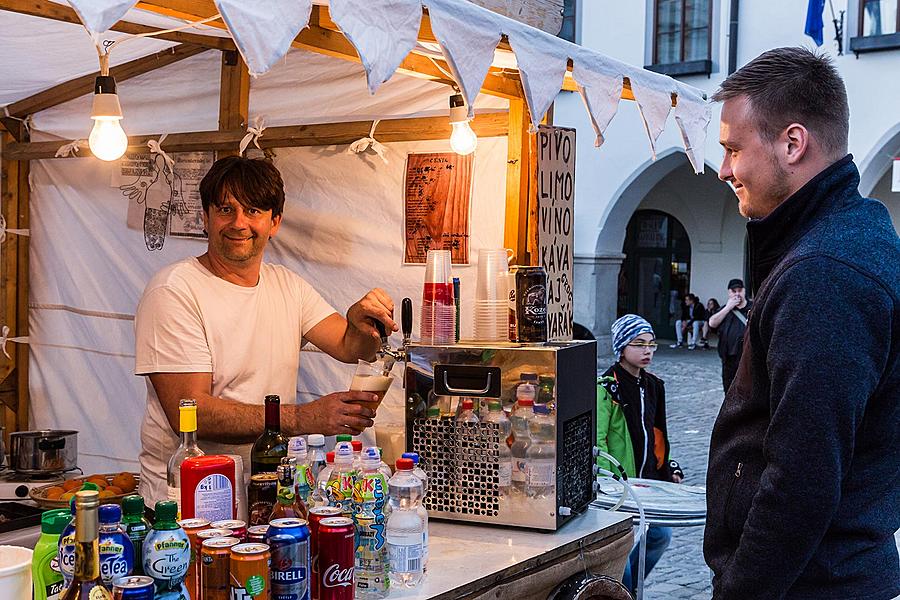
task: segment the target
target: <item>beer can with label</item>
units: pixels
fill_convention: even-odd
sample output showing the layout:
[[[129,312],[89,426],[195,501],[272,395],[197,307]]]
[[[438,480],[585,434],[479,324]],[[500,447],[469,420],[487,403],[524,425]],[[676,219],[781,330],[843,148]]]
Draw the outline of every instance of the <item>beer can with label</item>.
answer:
[[[269,525],[255,525],[257,526],[252,526],[247,529],[247,541],[249,542],[264,543],[267,531],[268,531]]]
[[[230,560],[231,548],[240,543],[240,539],[233,537],[217,537],[203,540],[200,555],[201,589],[201,597],[207,600],[229,600],[230,590]]]
[[[548,339],[547,316],[547,275],[543,267],[537,266],[517,266],[512,268],[515,273],[516,329],[517,341],[527,343],[544,343]]]
[[[118,578],[113,581],[113,600],[154,600],[154,582],[152,578],[145,576],[128,576]]]
[[[276,501],[277,489],[277,475],[274,473],[261,473],[252,475],[248,489],[249,521],[250,526],[267,524],[269,520]]]
[[[309,531],[306,520],[286,518],[274,520],[270,523],[265,542],[270,546],[271,557],[271,580],[273,596],[279,600],[309,600]]]
[[[317,534],[318,562],[320,572],[318,589],[320,600],[350,600],[354,599],[355,583],[354,578],[355,556],[355,527],[352,519],[344,517],[328,517],[319,521]]]
[[[247,523],[241,520],[222,520],[211,523],[212,528],[228,529],[231,530],[231,537],[236,537],[242,540],[246,539]]]
[[[319,580],[317,537],[319,523],[323,518],[336,517],[341,515],[341,511],[338,507],[328,506],[317,506],[309,509],[309,518],[308,525],[310,533],[310,566],[311,596],[312,600],[319,600],[318,578]]]
[[[193,597],[199,596],[199,567],[198,562],[201,542],[198,537],[198,532],[210,528],[210,522],[206,519],[200,518],[180,519],[178,523],[188,536],[191,545],[190,560],[189,566],[184,583]]]
[[[269,572],[271,557],[269,546],[265,544],[249,543],[237,544],[231,548],[230,563],[230,597],[235,598],[259,600],[271,600],[271,588],[269,580]]]

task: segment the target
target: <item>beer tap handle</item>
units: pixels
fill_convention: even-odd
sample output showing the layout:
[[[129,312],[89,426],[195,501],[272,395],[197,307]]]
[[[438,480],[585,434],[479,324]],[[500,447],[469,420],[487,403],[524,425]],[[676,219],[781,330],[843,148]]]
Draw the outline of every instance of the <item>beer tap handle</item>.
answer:
[[[388,344],[388,333],[384,324],[384,323],[377,319],[373,319],[375,327],[377,330],[381,338],[382,348]]]
[[[408,298],[403,298],[401,306],[401,325],[404,344],[408,342],[412,333],[412,324],[413,320],[412,303],[411,299],[407,297]]]

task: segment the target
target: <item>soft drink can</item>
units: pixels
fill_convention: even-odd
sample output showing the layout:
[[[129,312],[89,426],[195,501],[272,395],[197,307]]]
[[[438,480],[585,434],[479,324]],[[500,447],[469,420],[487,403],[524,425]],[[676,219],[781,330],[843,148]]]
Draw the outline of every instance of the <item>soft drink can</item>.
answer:
[[[221,520],[211,523],[212,528],[228,529],[232,531],[231,537],[236,537],[242,540],[246,539],[247,531],[247,522],[240,520]]]
[[[244,543],[232,546],[230,557],[230,597],[238,599],[271,600],[271,588],[269,580],[269,571],[271,559],[271,555],[268,544]]]
[[[147,576],[128,576],[116,578],[113,582],[113,600],[153,600],[154,596],[154,582],[152,578]]]
[[[252,526],[247,529],[247,542],[265,543],[266,534],[269,528],[268,524],[264,525],[258,525]]]
[[[312,600],[319,600],[319,596],[318,581],[319,577],[318,562],[317,535],[319,523],[322,519],[330,517],[336,517],[341,515],[341,511],[338,507],[328,506],[317,506],[309,509],[309,516],[308,525],[310,533],[310,566],[311,596]]]
[[[270,524],[266,537],[266,542],[270,547],[272,557],[271,566],[272,595],[278,600],[309,600],[309,531],[306,520],[286,518],[273,520]]]
[[[354,586],[355,548],[354,540],[355,532],[355,527],[352,519],[345,517],[327,517],[319,521],[317,536],[318,556],[320,573],[319,580],[319,596],[321,600],[353,600],[355,591]]]
[[[207,600],[229,600],[230,584],[230,560],[231,548],[240,543],[240,539],[233,537],[218,537],[204,540],[202,542],[200,563],[201,579],[201,597]]]
[[[180,519],[178,523],[189,537],[191,547],[189,567],[184,582],[192,597],[199,597],[199,567],[198,563],[199,557],[201,540],[198,539],[198,532],[210,528],[210,522],[206,519],[200,518]]]
[[[203,541],[220,537],[237,537],[240,541],[240,538],[233,534],[232,530],[221,528],[210,528],[199,531],[196,535],[201,546]]]

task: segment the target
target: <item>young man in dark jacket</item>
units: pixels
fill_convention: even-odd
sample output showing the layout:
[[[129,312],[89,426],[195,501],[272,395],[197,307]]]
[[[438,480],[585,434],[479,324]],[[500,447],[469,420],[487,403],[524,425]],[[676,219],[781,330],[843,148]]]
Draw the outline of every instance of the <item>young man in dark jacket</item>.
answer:
[[[893,533],[900,527],[900,249],[900,243],[884,205],[858,194],[859,174],[847,151],[849,112],[844,84],[829,60],[799,47],[770,50],[730,76],[713,98],[723,102],[720,139],[726,153],[718,176],[734,186],[741,214],[748,217],[748,243],[755,302],[748,321],[738,373],[727,394],[713,431],[707,477],[708,511],[703,553],[714,574],[713,599],[887,600],[900,593],[900,566]]]

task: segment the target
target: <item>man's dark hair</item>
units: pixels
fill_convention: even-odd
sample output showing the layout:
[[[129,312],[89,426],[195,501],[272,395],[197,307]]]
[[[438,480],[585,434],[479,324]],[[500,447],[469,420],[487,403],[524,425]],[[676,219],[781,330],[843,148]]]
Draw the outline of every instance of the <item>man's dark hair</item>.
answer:
[[[748,98],[753,115],[763,138],[771,142],[791,123],[800,123],[809,130],[829,157],[838,158],[847,153],[849,126],[849,108],[845,85],[829,56],[798,47],[782,47],[765,52],[729,76],[711,98],[717,102],[744,96]]]
[[[203,210],[208,214],[210,205],[220,206],[228,193],[243,206],[256,208],[264,211],[272,210],[272,218],[282,215],[285,198],[283,180],[278,170],[269,161],[231,156],[217,160],[200,182],[200,193]]]

